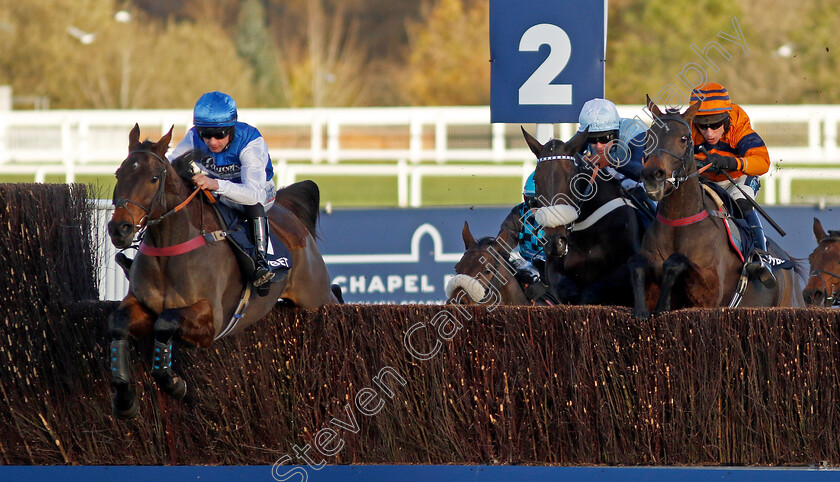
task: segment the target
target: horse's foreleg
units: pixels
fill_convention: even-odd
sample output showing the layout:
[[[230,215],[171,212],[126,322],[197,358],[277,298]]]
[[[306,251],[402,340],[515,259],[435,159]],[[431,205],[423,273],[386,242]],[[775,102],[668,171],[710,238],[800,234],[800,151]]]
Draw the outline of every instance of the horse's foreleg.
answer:
[[[575,282],[564,274],[562,270],[562,260],[546,261],[546,278],[550,289],[554,297],[562,304],[576,304],[579,300],[579,289]]]
[[[175,399],[182,399],[186,393],[186,382],[172,370],[173,340],[181,325],[181,318],[180,309],[169,309],[163,311],[154,323],[155,340],[154,345],[152,374],[161,389]]]
[[[115,391],[112,400],[112,409],[115,415],[121,418],[134,418],[140,409],[132,382],[130,370],[130,354],[128,336],[132,335],[138,338],[150,333],[153,322],[152,314],[143,308],[135,297],[129,294],[120,305],[118,309],[109,316],[109,333],[112,340],[109,347],[109,356],[111,371],[111,383]]]
[[[646,296],[646,289],[648,282],[647,278],[651,275],[648,260],[643,256],[638,254],[631,257],[627,262],[633,294],[634,306],[634,314],[637,319],[645,319],[650,317]]]
[[[671,301],[673,288],[678,279],[686,272],[690,265],[690,261],[683,255],[679,253],[673,253],[663,264],[663,275],[660,295],[654,313],[657,314],[671,310]]]
[[[176,399],[181,399],[185,396],[187,389],[186,382],[172,369],[173,341],[177,334],[184,340],[206,348],[212,343],[215,332],[212,307],[206,300],[202,300],[186,308],[164,310],[154,323],[155,342],[153,358],[153,375],[158,384],[163,391]]]

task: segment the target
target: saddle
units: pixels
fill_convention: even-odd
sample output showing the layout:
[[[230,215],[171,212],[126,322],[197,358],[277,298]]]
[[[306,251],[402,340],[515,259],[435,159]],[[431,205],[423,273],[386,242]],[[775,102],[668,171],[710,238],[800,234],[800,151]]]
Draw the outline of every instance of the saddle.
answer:
[[[724,189],[715,183],[700,181],[705,192],[718,208],[719,214],[713,214],[720,218],[724,221],[730,246],[738,254],[742,261],[746,263],[755,244],[753,234],[748,224],[742,217],[741,210]],[[791,269],[795,267],[795,263],[789,257],[781,258],[769,253],[755,251],[751,256],[761,256],[762,260],[775,272],[779,269]],[[785,253],[774,240],[768,239],[768,247],[772,252]]]
[[[220,202],[213,204],[218,219],[222,226],[223,237],[230,243],[236,256],[243,278],[246,283],[250,282],[255,267],[253,259],[256,253],[256,249],[248,234],[252,232],[249,219],[243,217],[241,213]],[[269,233],[269,240],[267,252],[267,261],[271,269],[275,274],[272,283],[282,281],[292,266],[292,258],[289,250],[273,233]]]

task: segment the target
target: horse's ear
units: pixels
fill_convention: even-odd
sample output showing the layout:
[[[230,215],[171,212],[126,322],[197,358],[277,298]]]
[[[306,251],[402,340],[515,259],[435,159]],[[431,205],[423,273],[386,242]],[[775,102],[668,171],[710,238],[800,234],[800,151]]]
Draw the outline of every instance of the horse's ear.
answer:
[[[686,122],[692,122],[701,105],[699,101],[689,106],[689,107],[682,116]]]
[[[140,131],[139,124],[136,123],[132,130],[130,131],[129,138],[129,149],[130,151],[136,146],[140,144],[139,138],[140,136]]]
[[[465,249],[468,250],[477,243],[476,242],[469,228],[467,220],[465,222],[464,227],[462,231],[462,237],[465,245]]]
[[[174,125],[170,129],[155,145],[155,152],[162,157],[164,157],[169,147],[171,141]]]
[[[663,115],[662,111],[659,108],[651,99],[646,93],[646,104],[648,108],[653,115],[655,117],[659,117]]]
[[[573,155],[581,151],[585,147],[588,137],[589,127],[588,127],[582,131],[577,132],[571,139],[564,144],[565,150],[567,155]]]
[[[543,145],[535,138],[528,133],[524,128],[525,127],[520,126],[521,130],[526,141],[530,149],[535,155],[535,156],[539,158],[543,149]]]
[[[827,237],[827,235],[819,220],[815,216],[813,226],[813,230],[816,240],[819,243],[823,239]]]

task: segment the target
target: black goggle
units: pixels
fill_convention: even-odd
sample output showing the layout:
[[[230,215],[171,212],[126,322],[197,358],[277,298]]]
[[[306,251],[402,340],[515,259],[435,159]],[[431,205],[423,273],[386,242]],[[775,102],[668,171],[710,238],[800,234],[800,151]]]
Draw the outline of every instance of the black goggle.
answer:
[[[718,129],[723,125],[725,121],[720,121],[708,124],[695,123],[695,125],[700,131],[704,131],[708,129],[710,129],[714,130]]]
[[[523,199],[525,199],[525,203],[528,208],[533,209],[538,208],[540,207],[538,199],[534,197],[527,197],[527,196]]]
[[[197,128],[197,132],[199,136],[203,139],[207,139],[212,138],[219,140],[223,139],[230,134],[230,130],[229,126],[224,128]]]
[[[615,140],[617,136],[615,132],[610,132],[608,133],[600,134],[596,135],[592,135],[587,138],[587,142],[590,144],[598,144],[596,143],[606,144]]]

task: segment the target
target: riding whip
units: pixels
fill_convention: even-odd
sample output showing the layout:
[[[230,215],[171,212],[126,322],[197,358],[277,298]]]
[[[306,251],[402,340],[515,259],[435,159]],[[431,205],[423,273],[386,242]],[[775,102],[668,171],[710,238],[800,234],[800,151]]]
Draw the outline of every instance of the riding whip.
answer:
[[[746,194],[743,190],[726,171],[721,170],[720,172],[742,193],[749,203],[751,203],[756,210],[761,214],[782,237],[786,236],[786,232],[770,217],[752,197]],[[707,156],[710,154],[704,146],[700,146],[699,150]]]

